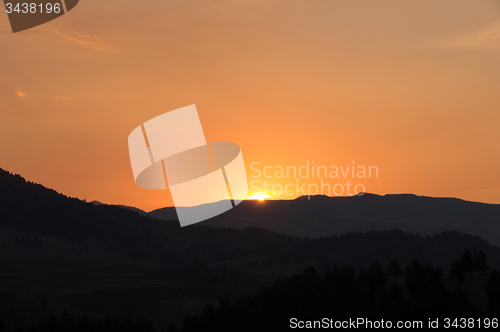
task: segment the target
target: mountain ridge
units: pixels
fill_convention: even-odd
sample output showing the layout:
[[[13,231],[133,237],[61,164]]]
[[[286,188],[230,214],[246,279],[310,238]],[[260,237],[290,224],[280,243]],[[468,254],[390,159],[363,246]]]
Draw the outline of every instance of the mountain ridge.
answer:
[[[361,196],[339,197],[317,196],[302,196],[292,200],[243,201],[235,208],[223,214],[202,222],[199,224],[215,227],[243,229],[247,227],[259,227],[293,236],[304,236],[315,238],[349,232],[398,229],[425,234],[435,234],[443,231],[454,230],[482,237],[496,245],[500,245],[500,204],[474,202],[452,197],[432,197],[409,194],[389,194],[383,195],[367,194]],[[163,220],[176,220],[175,208],[167,207],[148,212],[151,217]]]

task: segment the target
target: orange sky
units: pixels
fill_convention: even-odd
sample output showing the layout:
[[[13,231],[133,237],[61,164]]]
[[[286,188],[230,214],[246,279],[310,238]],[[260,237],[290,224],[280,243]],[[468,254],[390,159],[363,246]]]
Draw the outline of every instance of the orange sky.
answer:
[[[325,166],[377,165],[380,177],[361,180],[369,193],[412,193],[431,196],[449,196],[500,204],[500,6],[497,1],[427,0],[386,1],[284,0],[234,0],[230,1],[186,0],[150,1],[112,0],[82,0],[74,10],[58,19],[28,31],[11,34],[6,13],[0,15],[0,167],[70,196],[116,204],[128,204],[147,210],[173,204],[167,192],[141,189],[135,185],[128,156],[127,136],[138,125],[162,113],[196,103],[207,141],[229,141],[241,145],[249,178],[254,173],[249,167],[252,162],[260,162],[262,166],[303,166],[308,160]],[[269,179],[270,183],[288,184],[291,179]],[[325,179],[333,185],[339,180]]]

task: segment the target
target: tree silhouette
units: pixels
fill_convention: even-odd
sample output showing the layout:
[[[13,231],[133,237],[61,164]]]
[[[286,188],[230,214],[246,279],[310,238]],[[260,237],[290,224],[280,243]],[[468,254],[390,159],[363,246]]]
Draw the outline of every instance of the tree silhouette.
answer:
[[[470,317],[475,313],[475,308],[469,301],[466,294],[463,290],[459,282],[457,289],[453,293],[451,299],[451,307],[455,315],[459,317]]]
[[[474,270],[474,261],[471,253],[469,250],[465,250],[462,257],[462,261],[464,265],[465,272],[469,274],[472,274]]]
[[[487,282],[485,286],[485,290],[488,302],[488,310],[491,314],[496,316],[500,315],[500,273],[495,269],[493,269]]]
[[[491,269],[489,265],[487,263],[487,259],[486,255],[482,249],[476,256],[475,254],[474,266],[475,264],[475,270],[484,274]]]
[[[397,261],[393,260],[392,259],[389,263],[388,269],[387,271],[387,275],[397,276],[402,275],[402,271],[400,265]]]
[[[459,261],[453,261],[450,265],[449,277],[456,278],[459,282],[464,280],[465,274],[466,274],[466,270],[464,262],[461,260],[457,260]]]

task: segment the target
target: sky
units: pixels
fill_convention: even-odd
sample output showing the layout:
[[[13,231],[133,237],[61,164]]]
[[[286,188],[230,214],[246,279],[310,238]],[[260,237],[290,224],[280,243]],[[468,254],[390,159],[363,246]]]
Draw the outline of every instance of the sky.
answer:
[[[278,166],[300,168],[308,163],[330,167],[376,166],[378,176],[369,178],[352,177],[324,178],[323,182],[346,188],[345,183],[362,184],[366,192],[381,194],[413,193],[418,195],[454,197],[490,203],[500,203],[500,3],[496,1],[430,0],[353,1],[329,0],[140,0],[82,0],[71,12],[51,22],[26,31],[12,34],[6,13],[0,15],[0,167],[70,196],[112,204],[132,205],[147,211],[173,204],[168,190],[146,190],[135,185],[128,152],[127,137],[134,128],[157,115],[191,104],[196,104],[207,141],[224,141],[236,143],[242,148],[251,194],[264,190],[263,181],[283,187],[290,183],[288,194],[270,191],[274,198],[291,199],[301,194],[296,184],[320,184],[321,178],[275,177]],[[267,167],[269,179],[253,169]]]

